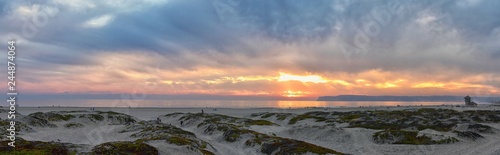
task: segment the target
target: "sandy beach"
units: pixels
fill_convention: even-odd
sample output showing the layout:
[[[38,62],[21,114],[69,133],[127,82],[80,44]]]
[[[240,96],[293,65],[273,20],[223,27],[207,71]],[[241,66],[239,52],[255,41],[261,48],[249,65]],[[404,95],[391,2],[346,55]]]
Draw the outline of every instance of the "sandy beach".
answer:
[[[80,107],[22,107],[18,109],[17,125],[18,137],[31,142],[48,142],[48,144],[65,147],[69,153],[84,154],[95,154],[104,145],[112,145],[117,142],[129,142],[135,144],[127,147],[136,147],[136,143],[145,144],[159,154],[451,154],[500,154],[500,148],[500,122],[499,106],[482,105],[474,107],[442,106],[367,107],[319,108],[278,109],[274,108],[252,108],[244,109],[222,108],[96,108]],[[438,122],[429,123],[430,118],[440,118]],[[1,114],[1,120],[6,120],[6,115]],[[398,115],[406,115],[399,119]],[[1,136],[4,141],[6,136]]]

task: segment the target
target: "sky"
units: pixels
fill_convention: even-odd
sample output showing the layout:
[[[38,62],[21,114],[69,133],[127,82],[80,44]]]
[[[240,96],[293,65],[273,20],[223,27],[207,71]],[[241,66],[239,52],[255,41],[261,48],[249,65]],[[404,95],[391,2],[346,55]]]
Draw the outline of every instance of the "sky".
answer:
[[[410,0],[406,1],[356,0],[149,0],[138,1],[132,0],[24,0],[14,1],[0,0],[0,39],[5,42],[11,39],[17,40],[17,88],[19,93],[38,94],[129,94],[133,93],[165,95],[252,96],[293,98],[348,94],[369,95],[453,95],[500,96],[500,0]],[[2,60],[6,60],[6,54],[1,54]]]

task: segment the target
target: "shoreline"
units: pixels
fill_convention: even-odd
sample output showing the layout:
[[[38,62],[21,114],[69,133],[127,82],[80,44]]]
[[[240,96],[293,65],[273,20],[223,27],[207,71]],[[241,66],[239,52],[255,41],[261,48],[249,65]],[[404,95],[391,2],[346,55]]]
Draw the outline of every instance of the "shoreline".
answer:
[[[238,107],[226,106],[228,107],[220,106],[209,106],[201,107],[188,106],[184,107],[180,106],[170,106],[172,107],[164,106],[129,106],[131,107],[123,106],[110,107],[106,106],[63,106],[60,105],[56,106],[20,106],[17,108],[152,108],[171,109],[175,109],[198,108],[208,108],[231,109],[298,109],[321,108],[332,108],[330,109],[339,108],[355,108],[378,107],[421,107],[452,106],[456,106],[465,107],[462,103],[458,103],[452,102],[456,104],[442,104],[420,105],[381,105],[359,106],[312,106],[286,107],[268,107],[264,106],[248,107]],[[500,106],[500,104],[490,103],[479,103],[478,106]],[[0,109],[7,108],[2,106]],[[319,102],[325,102],[323,101],[316,101]],[[367,102],[365,101],[359,101],[362,102]],[[375,102],[380,102],[378,101],[372,101]],[[335,102],[334,100],[330,102]],[[416,103],[421,103],[420,101]],[[428,102],[431,103],[433,102]]]
[[[161,114],[181,112],[186,113],[199,113],[203,109],[205,113],[213,113],[226,115],[240,117],[244,117],[256,112],[270,112],[291,113],[298,114],[317,111],[330,112],[341,112],[364,111],[383,111],[406,110],[412,110],[424,108],[449,109],[458,111],[477,110],[500,110],[500,106],[480,104],[476,107],[466,107],[461,104],[459,108],[457,105],[434,105],[412,106],[386,106],[352,107],[311,107],[303,108],[305,107],[295,108],[270,108],[266,107],[254,108],[237,108],[225,107],[221,108],[205,107],[129,107],[56,107],[20,107],[15,110],[22,115],[27,115],[38,112],[76,111],[80,110],[85,111],[110,111],[127,114],[138,118],[142,120],[151,120]],[[8,110],[7,106],[0,109]],[[1,118],[4,119],[3,115]]]

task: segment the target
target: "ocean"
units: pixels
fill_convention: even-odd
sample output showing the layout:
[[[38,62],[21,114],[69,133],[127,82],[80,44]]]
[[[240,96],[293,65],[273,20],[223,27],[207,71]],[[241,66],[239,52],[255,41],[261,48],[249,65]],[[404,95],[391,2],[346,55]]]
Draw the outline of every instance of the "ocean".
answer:
[[[385,101],[291,101],[247,100],[141,100],[97,99],[76,99],[72,100],[68,99],[54,99],[34,100],[24,99],[26,100],[19,99],[18,104],[22,107],[100,107],[157,107],[188,108],[294,108],[317,107],[329,107],[333,108],[338,107],[357,107],[364,106],[362,107],[377,106],[409,106],[432,105],[460,105],[464,102],[419,102]]]

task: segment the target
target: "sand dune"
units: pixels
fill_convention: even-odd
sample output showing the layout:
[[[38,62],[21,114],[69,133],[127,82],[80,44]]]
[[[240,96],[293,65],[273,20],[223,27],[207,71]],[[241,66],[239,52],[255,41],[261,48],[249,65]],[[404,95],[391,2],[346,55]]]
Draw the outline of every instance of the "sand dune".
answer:
[[[115,153],[143,150],[148,154],[291,154],[485,154],[500,154],[500,112],[495,110],[499,107],[483,105],[476,108],[468,108],[448,106],[334,108],[273,109],[269,108],[243,109],[205,109],[202,115],[201,109],[185,108],[98,108],[94,111],[84,108],[67,107],[61,108],[20,108],[18,119],[18,150],[45,152],[61,151],[67,153],[87,154],[108,152]],[[0,149],[9,151],[8,147],[2,142]],[[2,131],[2,140],[6,141],[6,133]],[[5,123],[6,116],[2,115],[1,120]],[[45,148],[30,147],[39,145]]]

